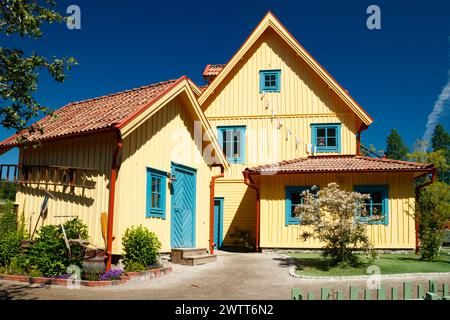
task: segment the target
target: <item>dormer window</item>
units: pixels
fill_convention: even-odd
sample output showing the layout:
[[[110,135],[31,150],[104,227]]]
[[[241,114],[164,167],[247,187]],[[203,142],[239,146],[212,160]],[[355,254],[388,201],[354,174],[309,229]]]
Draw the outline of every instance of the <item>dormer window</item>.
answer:
[[[280,92],[280,76],[281,70],[263,70],[261,71],[260,72],[260,93],[265,92]]]

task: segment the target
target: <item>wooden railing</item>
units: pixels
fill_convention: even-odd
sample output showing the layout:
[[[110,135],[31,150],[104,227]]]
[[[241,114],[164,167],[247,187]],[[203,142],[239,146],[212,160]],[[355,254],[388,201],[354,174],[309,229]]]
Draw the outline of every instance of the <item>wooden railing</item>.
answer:
[[[387,298],[387,291],[384,285],[381,284],[379,288],[371,290],[369,289],[365,289],[361,292],[359,288],[358,286],[349,286],[348,293],[348,298],[344,299],[344,290],[334,290],[324,287],[320,288],[320,297],[316,299],[313,292],[303,292],[298,288],[293,288],[291,294],[292,300],[386,300]],[[402,296],[403,300],[419,299],[420,300],[450,300],[449,289],[449,283],[442,283],[442,295],[438,295],[438,289],[436,281],[430,280],[428,284],[428,289],[426,293],[423,284],[416,285],[413,293],[413,288],[412,283],[407,281],[402,283]],[[399,300],[398,296],[399,292],[397,287],[391,287],[388,291],[390,300]],[[363,299],[359,299],[362,292]]]

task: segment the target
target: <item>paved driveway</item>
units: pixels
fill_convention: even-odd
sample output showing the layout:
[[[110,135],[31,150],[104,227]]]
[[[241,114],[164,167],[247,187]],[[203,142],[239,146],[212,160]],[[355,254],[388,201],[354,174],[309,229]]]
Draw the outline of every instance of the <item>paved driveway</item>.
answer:
[[[103,299],[251,299],[290,299],[291,288],[296,287],[300,288],[304,291],[314,290],[317,298],[321,286],[326,286],[336,288],[348,288],[349,284],[355,284],[365,288],[366,280],[361,280],[348,282],[332,280],[306,280],[291,277],[288,272],[290,261],[282,256],[274,254],[250,253],[225,253],[220,253],[216,262],[193,267],[178,265],[173,265],[173,271],[164,277],[143,281],[133,281],[117,286],[93,288],[69,289],[59,286],[30,285],[17,282],[0,281],[0,299],[90,299],[94,300]],[[399,285],[404,279],[396,280],[383,280],[386,285],[392,284]],[[434,278],[439,281],[450,281],[450,276],[440,276]],[[415,282],[419,281],[426,283],[426,278],[417,277],[412,279]]]

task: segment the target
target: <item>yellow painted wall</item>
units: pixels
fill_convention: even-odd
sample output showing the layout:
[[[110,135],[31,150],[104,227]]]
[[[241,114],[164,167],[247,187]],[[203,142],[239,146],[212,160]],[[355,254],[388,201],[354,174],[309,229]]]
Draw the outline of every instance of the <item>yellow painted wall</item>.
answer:
[[[247,167],[306,156],[305,143],[311,143],[311,132],[310,123],[342,123],[341,134],[341,154],[356,154],[356,119],[353,113],[324,83],[283,41],[276,33],[269,29],[260,38],[209,98],[201,105],[213,128],[224,125],[246,125],[246,161],[244,165],[232,165],[225,178],[234,179],[242,179],[242,170]],[[266,93],[263,100],[259,91],[259,71],[268,69],[281,69],[281,88],[280,93]],[[286,126],[304,142],[297,147],[293,136],[287,139]],[[275,112],[277,117],[282,118],[284,123],[281,129],[277,130],[278,124],[276,119],[272,121],[272,108]],[[266,110],[264,98],[268,100],[269,108]]]
[[[212,173],[210,168],[206,164],[194,141],[194,119],[188,112],[193,108],[185,106],[180,96],[171,101],[153,116],[124,139],[122,154],[122,163],[119,173],[116,188],[117,199],[116,204],[115,233],[116,239],[113,243],[113,252],[119,252],[123,249],[119,240],[128,226],[142,224],[150,230],[156,232],[163,245],[161,250],[165,252],[170,251],[170,232],[171,208],[169,182],[166,186],[166,219],[154,218],[146,218],[146,168],[149,167],[167,172],[171,172],[171,161],[182,164],[197,170],[196,211],[196,247],[208,248],[209,242],[209,183]]]
[[[344,190],[352,191],[354,185],[375,184],[389,184],[389,225],[371,225],[367,227],[372,242],[376,248],[402,249],[413,249],[415,245],[415,226],[413,217],[415,197],[413,182],[413,173],[396,173],[352,174],[317,174],[262,176],[258,180],[261,184],[261,232],[260,247],[265,248],[320,248],[321,244],[316,240],[312,239],[304,241],[298,237],[308,227],[295,225],[285,226],[285,186],[303,186],[318,185],[322,189],[330,182],[337,182]]]
[[[80,218],[89,228],[90,241],[97,246],[105,247],[101,232],[100,213],[108,211],[109,189],[109,180],[113,140],[111,134],[98,134],[91,136],[87,136],[83,138],[68,139],[63,141],[46,144],[36,148],[30,147],[21,150],[19,163],[26,165],[46,165],[80,167],[98,170],[88,179],[95,181],[95,189],[85,189],[75,188],[74,195],[63,191],[63,186],[52,186],[46,187],[56,196],[57,200],[49,199],[48,214],[45,220],[40,220],[38,225],[49,224],[60,224],[73,217],[57,217],[55,216],[67,215]],[[24,213],[28,231],[32,232],[36,225],[41,205],[45,195],[42,185],[33,184],[29,186],[20,186],[16,196],[16,202],[19,206],[19,213]]]
[[[311,143],[311,123],[341,123],[341,154],[356,154],[356,141],[357,121],[355,115],[319,77],[283,41],[276,33],[269,29],[260,38],[208,99],[201,106],[215,132],[218,126],[246,125],[246,164],[231,164],[223,179],[217,180],[216,197],[224,197],[224,229],[229,231],[230,221],[235,225],[255,230],[255,192],[251,190],[245,193],[246,187],[243,183],[242,170],[249,167],[307,156],[305,143]],[[259,91],[259,70],[281,69],[281,93],[266,93],[262,100]],[[272,119],[272,109],[276,112],[276,118],[283,119],[283,125],[279,131],[277,119]],[[298,135],[302,142],[299,146],[296,146],[294,135]],[[290,128],[293,134],[288,140],[286,128]],[[228,239],[225,235],[225,244],[229,243]],[[269,106],[266,110],[266,98]]]
[[[255,228],[256,218],[255,214],[256,192],[252,189],[246,186],[243,181],[225,180],[220,179],[216,180],[215,193],[216,198],[220,196],[224,198],[223,219],[223,246],[233,246],[236,239],[231,236],[237,230],[245,230],[249,232],[250,239],[254,244],[255,238]]]

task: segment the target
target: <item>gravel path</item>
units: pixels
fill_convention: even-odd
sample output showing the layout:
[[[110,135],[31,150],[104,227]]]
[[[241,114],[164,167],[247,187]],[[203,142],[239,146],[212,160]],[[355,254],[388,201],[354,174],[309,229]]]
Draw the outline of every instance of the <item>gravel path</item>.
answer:
[[[314,291],[316,297],[319,297],[320,287],[329,287],[337,289],[343,289],[347,296],[348,285],[357,285],[362,289],[366,288],[367,280],[316,280],[295,278],[289,275],[288,269],[292,266],[290,260],[285,257],[276,254],[250,253],[232,253],[220,252],[217,261],[213,263],[193,267],[178,265],[173,265],[173,271],[164,277],[143,281],[131,281],[122,285],[107,287],[70,289],[60,286],[31,285],[17,282],[0,281],[0,299],[86,299],[90,300],[113,299],[211,299],[290,299],[291,289],[295,287],[300,288],[302,292]],[[439,288],[443,281],[450,282],[450,275],[438,275],[430,277],[416,276],[405,278],[382,279],[382,283],[387,286],[394,285],[399,287],[399,297],[402,297],[400,288],[402,281],[409,280],[414,284],[423,283],[427,289],[428,279],[436,280]]]

